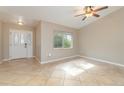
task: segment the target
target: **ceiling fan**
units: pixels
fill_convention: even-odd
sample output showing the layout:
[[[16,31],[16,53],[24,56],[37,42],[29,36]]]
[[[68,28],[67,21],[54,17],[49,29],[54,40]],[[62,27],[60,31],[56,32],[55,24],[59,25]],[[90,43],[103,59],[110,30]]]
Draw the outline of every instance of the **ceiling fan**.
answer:
[[[83,21],[87,18],[91,16],[98,17],[100,17],[100,15],[95,12],[97,12],[108,8],[108,6],[104,6],[99,8],[95,8],[95,6],[88,6],[84,7],[83,11],[85,12],[82,13],[74,16],[76,17],[80,16],[84,16],[85,17],[81,20]]]

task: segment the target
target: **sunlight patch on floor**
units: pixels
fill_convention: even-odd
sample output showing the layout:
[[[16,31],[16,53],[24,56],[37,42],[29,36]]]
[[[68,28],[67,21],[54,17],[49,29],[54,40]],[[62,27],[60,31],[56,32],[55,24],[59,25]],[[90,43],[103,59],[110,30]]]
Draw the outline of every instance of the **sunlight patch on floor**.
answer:
[[[79,68],[68,66],[64,67],[63,69],[66,73],[71,75],[74,76],[78,75],[83,72],[84,72],[84,70]]]
[[[73,60],[73,65],[66,64],[66,65],[61,68],[67,73],[73,76],[79,75],[80,74],[85,71],[85,70],[90,69],[96,66],[94,65],[83,60],[84,61],[80,60],[78,60],[74,62]]]
[[[86,64],[80,64],[79,66],[84,69],[90,69],[94,67],[95,65],[88,63]]]

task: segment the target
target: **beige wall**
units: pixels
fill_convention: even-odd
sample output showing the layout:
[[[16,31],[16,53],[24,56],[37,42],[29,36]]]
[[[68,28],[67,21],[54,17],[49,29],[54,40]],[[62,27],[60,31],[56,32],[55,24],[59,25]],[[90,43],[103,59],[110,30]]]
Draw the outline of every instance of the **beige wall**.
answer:
[[[35,45],[36,51],[35,55],[38,60],[41,61],[41,22],[38,22],[40,23],[36,26],[35,30],[36,38],[35,44],[37,45]]]
[[[16,25],[12,24],[3,23],[3,31],[2,29],[3,41],[2,39],[3,43],[2,41],[3,49],[3,59],[9,59],[9,33],[10,29],[15,29],[24,30],[28,30],[33,32],[34,39],[33,40],[34,42],[35,40],[34,41],[35,38],[34,32],[35,33],[33,28],[29,27]],[[35,43],[33,43],[33,46],[35,46]],[[35,53],[35,50],[34,51]]]
[[[2,59],[2,23],[0,21],[0,62]]]
[[[61,25],[56,24],[42,21],[42,25],[41,25],[42,27],[41,36],[42,34],[41,39],[41,60],[42,62],[51,60],[56,59],[62,58],[65,57],[73,56],[78,54],[78,36],[77,36],[78,34],[76,30],[71,28],[66,27]],[[62,31],[71,32],[73,36],[73,41],[74,39],[73,44],[73,48],[71,49],[54,49],[53,46],[53,39],[54,31]],[[50,52],[52,56],[50,58],[48,55]]]
[[[92,57],[96,58],[110,61],[119,63],[124,64],[124,19],[124,8],[121,9],[116,12],[113,12],[113,13],[95,22],[94,22],[83,28],[79,31],[79,37],[80,45],[79,43],[80,49],[80,54],[85,56]]]

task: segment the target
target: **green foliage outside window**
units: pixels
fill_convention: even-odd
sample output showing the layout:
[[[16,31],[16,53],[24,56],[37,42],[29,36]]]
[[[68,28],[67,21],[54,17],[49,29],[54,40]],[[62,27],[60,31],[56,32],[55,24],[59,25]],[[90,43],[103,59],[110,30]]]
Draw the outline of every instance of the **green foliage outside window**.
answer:
[[[62,48],[62,46],[63,38],[61,34],[56,34],[54,37],[54,48]]]
[[[71,34],[58,32],[58,33],[55,34],[54,39],[54,48],[72,48],[73,43],[72,39],[72,35]]]

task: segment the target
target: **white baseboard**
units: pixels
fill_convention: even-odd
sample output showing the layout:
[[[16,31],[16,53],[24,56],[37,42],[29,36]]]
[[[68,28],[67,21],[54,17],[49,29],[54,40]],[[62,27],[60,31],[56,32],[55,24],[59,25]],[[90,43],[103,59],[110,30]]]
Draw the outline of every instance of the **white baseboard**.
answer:
[[[12,58],[7,58],[9,59],[4,59],[1,61],[5,62],[3,61],[7,61],[19,59],[21,58],[14,58],[16,59]],[[35,58],[35,56],[31,56],[33,57],[25,57],[28,58]]]
[[[12,59],[3,59],[2,61],[4,62],[5,61],[10,61]]]
[[[102,62],[115,65],[118,66],[124,67],[124,65],[122,64],[116,63],[118,62],[113,62],[105,60],[95,58],[86,56],[79,55],[79,57],[85,58],[93,60],[100,62]]]
[[[92,57],[85,56],[79,55],[76,55],[72,56],[66,57],[55,59],[50,60],[46,61],[41,61],[36,57],[33,56],[36,60],[38,62],[41,64],[44,64],[58,61],[70,58],[79,57],[85,58],[93,60],[100,62],[102,62],[115,65],[118,66],[124,67],[124,65],[122,64],[116,63],[118,62],[113,62],[105,60],[99,59]],[[5,61],[9,61],[13,59],[3,59],[1,63],[0,61],[0,64]]]
[[[70,58],[79,57],[79,55],[75,55],[73,56],[66,57],[55,59],[54,59],[46,61],[41,61],[41,64],[44,64],[54,62],[66,59]]]

